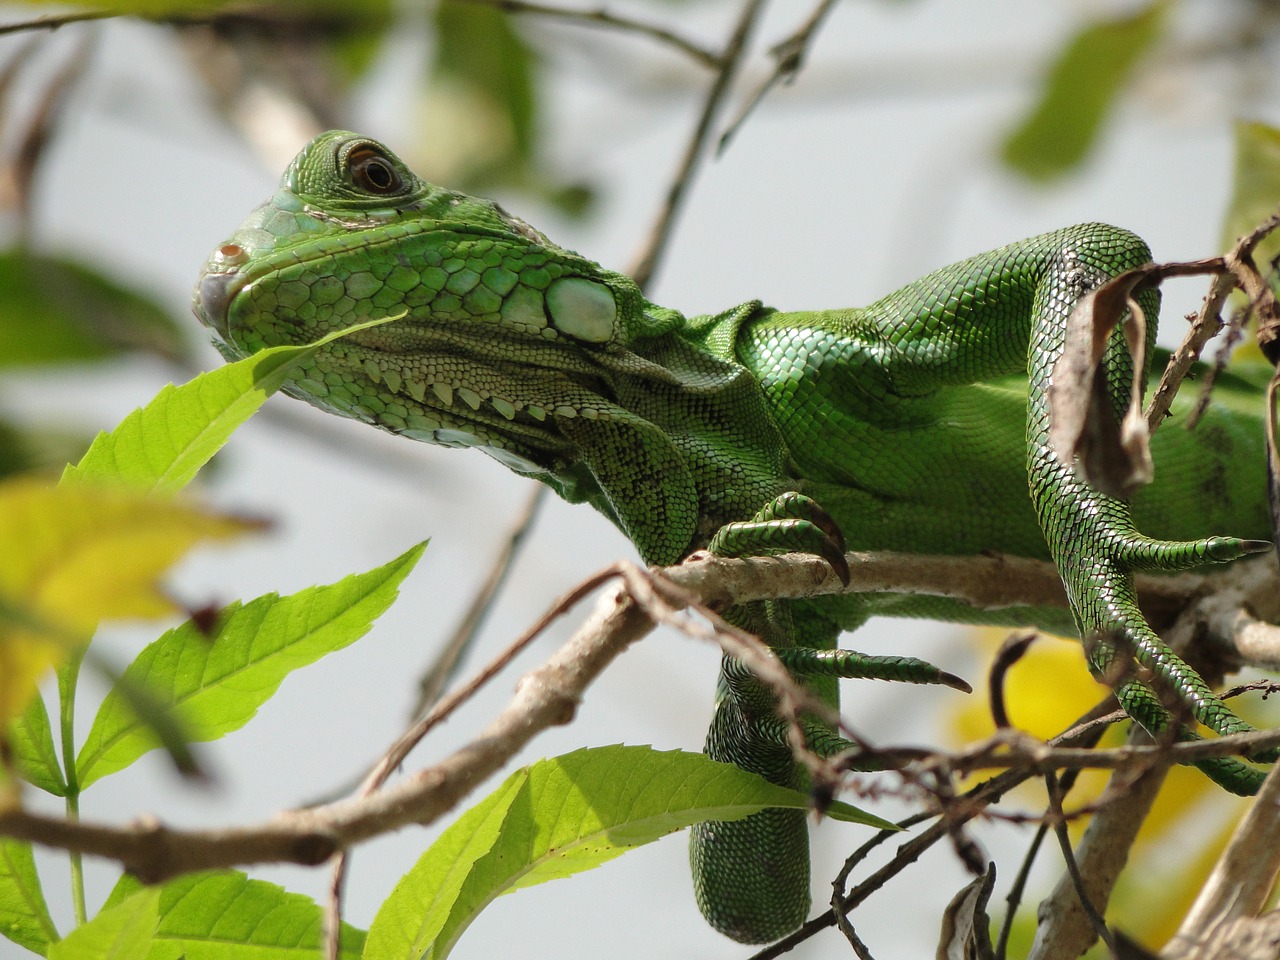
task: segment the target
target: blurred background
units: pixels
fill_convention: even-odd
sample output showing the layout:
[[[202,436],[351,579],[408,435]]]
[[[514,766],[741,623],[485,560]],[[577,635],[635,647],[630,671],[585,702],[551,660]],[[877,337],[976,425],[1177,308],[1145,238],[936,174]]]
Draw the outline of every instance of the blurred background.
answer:
[[[0,3],[0,467],[7,472],[55,469],[161,388],[221,363],[189,311],[191,285],[209,251],[273,190],[283,166],[315,132],[340,126],[381,138],[425,178],[493,198],[561,244],[623,271],[636,263],[716,73],[686,49],[635,28],[473,2],[184,4],[156,1],[110,8],[146,15],[32,26],[64,9]],[[694,315],[755,298],[787,310],[859,305],[945,262],[1075,221],[1108,220],[1139,232],[1161,260],[1211,257],[1280,203],[1280,4],[1266,0],[1055,0],[849,0],[834,4],[809,39],[799,73],[770,90],[696,175],[648,290],[652,300]],[[413,445],[278,397],[236,437],[204,477],[200,495],[222,508],[270,519],[271,531],[237,547],[199,553],[172,580],[172,592],[191,608],[298,589],[378,566],[424,538],[432,542],[397,603],[364,640],[292,676],[246,728],[200,750],[213,785],[181,783],[158,753],[95,786],[81,800],[84,817],[122,823],[145,813],[184,826],[249,823],[344,790],[405,725],[417,695],[415,680],[454,628],[532,489],[481,454]],[[643,848],[592,872],[502,898],[464,935],[455,956],[745,957],[751,952],[713,933],[693,906],[683,834]],[[718,651],[660,633],[631,649],[589,692],[576,722],[538,737],[525,760],[615,741],[699,750],[710,711]],[[634,551],[593,511],[548,499],[467,664],[480,665],[586,574]],[[1158,945],[1230,818],[1231,805],[1191,776],[1175,779],[1123,896],[1144,904],[1131,933]],[[844,713],[873,740],[952,746],[984,732],[982,696],[847,682]],[[934,918],[968,878],[950,850],[941,848],[853,916],[862,938],[882,957],[930,955],[938,939]],[[1015,716],[1038,733],[1052,734],[1100,697],[1074,644],[1048,644],[1014,673]],[[845,643],[868,652],[925,656],[981,685],[994,639],[980,631],[909,621],[876,621]],[[358,849],[347,886],[347,919],[361,928],[440,828],[406,830]],[[662,27],[716,55],[743,4],[718,0],[611,2],[609,13]],[[765,10],[715,132],[726,130],[775,68],[769,47],[792,35],[818,5],[776,3]],[[499,710],[521,672],[541,661],[574,625],[571,616],[409,759],[410,771],[447,754]],[[863,828],[826,822],[815,831],[815,901],[824,903],[842,859],[867,836]],[[1176,341],[1207,286],[1197,279],[1166,287],[1163,342]],[[159,632],[154,624],[103,630],[95,647],[121,665]],[[973,830],[993,856],[1019,857],[1029,829],[991,822]],[[70,926],[63,857],[41,855],[41,874],[58,922]],[[251,874],[323,898],[328,872],[272,867]],[[845,956],[848,946],[833,932],[797,950],[797,956]],[[116,881],[113,866],[90,863],[90,910]],[[1059,873],[1057,856],[1042,856],[1031,883],[1041,894]],[[87,725],[103,685],[88,676],[80,698]],[[29,790],[26,803],[56,812],[61,804]],[[908,809],[888,800],[869,809],[891,819]],[[1030,793],[1011,802],[1034,813],[1044,803]]]

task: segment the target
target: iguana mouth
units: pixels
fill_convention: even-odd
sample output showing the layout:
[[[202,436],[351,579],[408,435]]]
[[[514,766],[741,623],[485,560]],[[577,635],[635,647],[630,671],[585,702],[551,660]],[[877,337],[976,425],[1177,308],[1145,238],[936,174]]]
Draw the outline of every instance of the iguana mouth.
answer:
[[[221,245],[211,256],[198,279],[193,298],[193,311],[201,323],[216,333],[219,346],[234,349],[230,336],[228,319],[230,304],[249,280],[236,268],[248,260],[248,252],[238,244],[230,241]]]

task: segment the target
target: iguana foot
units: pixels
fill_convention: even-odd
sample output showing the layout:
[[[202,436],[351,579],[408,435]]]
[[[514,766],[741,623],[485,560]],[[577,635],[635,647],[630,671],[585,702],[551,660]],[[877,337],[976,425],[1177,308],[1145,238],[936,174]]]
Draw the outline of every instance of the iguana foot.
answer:
[[[751,520],[726,524],[718,530],[708,546],[710,553],[725,557],[767,556],[793,552],[814,554],[824,559],[846,586],[851,579],[845,553],[844,537],[834,520],[812,499],[796,492],[788,492],[777,497],[765,505]]]
[[[1101,524],[1101,557],[1090,562],[1087,554],[1076,555],[1076,563],[1089,574],[1077,581],[1086,588],[1073,597],[1092,669],[1102,681],[1111,683],[1123,710],[1155,737],[1168,736],[1172,724],[1176,740],[1200,739],[1192,727],[1196,722],[1223,736],[1252,732],[1254,728],[1236,715],[1207,685],[1200,675],[1180,657],[1151,629],[1137,608],[1131,573],[1146,569],[1181,570],[1211,562],[1225,562],[1272,548],[1268,542],[1227,537],[1213,537],[1191,541],[1165,541],[1138,534],[1125,524]],[[1212,779],[1233,793],[1248,794],[1255,792],[1264,774],[1259,770],[1231,757],[1196,763]],[[1148,678],[1122,677],[1117,683],[1117,673],[1129,658],[1150,673]],[[1277,759],[1276,750],[1254,757],[1268,763]]]

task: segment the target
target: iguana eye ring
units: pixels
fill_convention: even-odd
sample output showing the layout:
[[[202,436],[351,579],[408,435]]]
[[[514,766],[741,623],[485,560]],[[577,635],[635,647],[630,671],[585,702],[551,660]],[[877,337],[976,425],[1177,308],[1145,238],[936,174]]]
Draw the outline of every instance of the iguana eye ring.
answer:
[[[393,164],[382,154],[371,146],[365,145],[352,150],[346,159],[348,170],[354,184],[367,192],[382,195],[398,193],[403,189],[403,180]]]

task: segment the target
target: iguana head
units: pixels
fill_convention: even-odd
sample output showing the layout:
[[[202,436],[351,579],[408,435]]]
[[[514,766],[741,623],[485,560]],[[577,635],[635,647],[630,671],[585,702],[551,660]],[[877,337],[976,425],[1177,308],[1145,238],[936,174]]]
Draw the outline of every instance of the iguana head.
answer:
[[[478,447],[516,471],[547,481],[569,500],[588,500],[618,523],[649,562],[671,563],[702,541],[711,526],[756,510],[780,474],[781,442],[755,380],[739,365],[682,340],[683,316],[646,302],[634,282],[554,244],[494,203],[447,190],[421,180],[378,141],[337,130],[318,137],[292,161],[276,193],[215,250],[199,276],[193,307],[229,360],[245,357],[269,346],[312,344],[337,331],[351,331],[320,346],[282,388],[322,408],[416,439],[449,446]],[[756,452],[758,464],[722,457],[722,447]],[[759,307],[748,303],[730,313],[740,319]],[[387,322],[352,331],[358,324],[388,318]]]
[[[284,389],[317,405],[429,443],[481,447],[521,472],[542,472],[565,451],[557,420],[610,416],[609,355],[634,337],[661,331],[634,283],[558,246],[495,203],[447,190],[420,179],[380,142],[341,130],[318,136],[293,159],[278,188],[208,259],[195,290],[194,309],[229,358],[241,358],[273,344],[306,344],[363,321],[392,316],[402,317],[327,344]]]

